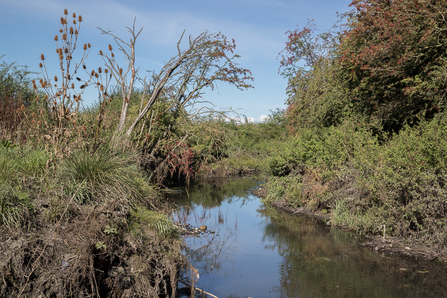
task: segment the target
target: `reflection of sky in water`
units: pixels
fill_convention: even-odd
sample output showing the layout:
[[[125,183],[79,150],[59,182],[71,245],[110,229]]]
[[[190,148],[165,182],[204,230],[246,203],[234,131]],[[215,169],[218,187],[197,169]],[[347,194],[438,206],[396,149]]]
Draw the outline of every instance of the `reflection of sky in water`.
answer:
[[[205,225],[215,233],[196,236],[184,235],[187,246],[185,253],[194,266],[199,269],[200,277],[196,286],[221,298],[230,297],[323,297],[343,298],[348,297],[444,297],[447,279],[447,275],[442,268],[431,263],[418,262],[413,259],[381,254],[359,247],[357,238],[354,234],[345,232],[335,228],[329,229],[315,219],[285,214],[271,208],[265,208],[255,196],[239,191],[236,195],[228,190],[220,197],[216,188],[210,188],[205,191],[191,193],[190,202],[184,201],[184,207],[176,214],[195,227]]]
[[[264,249],[268,245],[275,246],[270,240],[263,240],[264,230],[263,226],[268,219],[260,216],[257,210],[260,204],[256,197],[251,200],[246,200],[243,205],[241,200],[231,200],[223,202],[219,207],[205,209],[200,206],[195,206],[193,213],[201,215],[199,216],[190,215],[190,223],[196,226],[205,225],[217,233],[202,235],[198,237],[189,235],[185,237],[185,242],[189,248],[186,253],[192,257],[192,262],[200,271],[200,278],[197,282],[197,286],[220,297],[234,293],[241,297],[249,296],[258,297],[264,297],[265,293],[271,291],[272,287],[279,286],[278,264],[282,262],[282,257],[270,249]],[[208,214],[203,218],[204,210]]]

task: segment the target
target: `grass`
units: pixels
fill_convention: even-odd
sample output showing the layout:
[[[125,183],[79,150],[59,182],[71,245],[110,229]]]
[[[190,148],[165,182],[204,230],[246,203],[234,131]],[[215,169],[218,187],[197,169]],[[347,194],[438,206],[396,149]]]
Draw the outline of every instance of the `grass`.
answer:
[[[92,153],[86,150],[81,150],[76,152],[65,160],[58,171],[58,179],[64,183],[69,185],[70,192],[79,187],[81,191],[77,194],[77,201],[80,203],[110,203],[115,202],[121,204],[128,204],[134,206],[138,204],[142,204],[147,206],[149,202],[148,198],[154,197],[155,193],[155,188],[148,183],[148,178],[138,169],[138,159],[139,155],[137,151],[131,148],[120,150],[111,149],[106,146],[102,146],[96,152]]]

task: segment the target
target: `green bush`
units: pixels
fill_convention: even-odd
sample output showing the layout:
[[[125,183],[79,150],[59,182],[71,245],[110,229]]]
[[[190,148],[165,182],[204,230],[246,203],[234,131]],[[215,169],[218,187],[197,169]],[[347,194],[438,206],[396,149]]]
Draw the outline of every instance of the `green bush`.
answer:
[[[272,203],[278,200],[284,199],[289,207],[300,207],[304,205],[305,201],[302,192],[302,177],[299,175],[295,176],[289,175],[291,176],[277,177],[270,177],[265,187],[268,189],[268,195],[263,201],[267,203]]]

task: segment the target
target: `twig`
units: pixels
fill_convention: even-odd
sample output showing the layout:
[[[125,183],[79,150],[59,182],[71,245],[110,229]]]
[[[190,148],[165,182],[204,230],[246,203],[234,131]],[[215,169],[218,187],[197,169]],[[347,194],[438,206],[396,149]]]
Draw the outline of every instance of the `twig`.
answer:
[[[194,288],[199,291],[205,294],[215,298],[219,298],[218,297],[210,293],[198,288],[194,286],[192,286],[183,280],[181,279],[179,279],[180,282],[191,288]]]

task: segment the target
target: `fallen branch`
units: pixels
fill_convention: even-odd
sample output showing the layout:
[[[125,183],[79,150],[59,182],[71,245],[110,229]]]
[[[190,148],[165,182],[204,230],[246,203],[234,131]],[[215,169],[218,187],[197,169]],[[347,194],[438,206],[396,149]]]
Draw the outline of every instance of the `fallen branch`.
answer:
[[[181,279],[179,279],[180,282],[191,288],[194,288],[202,293],[203,293],[212,297],[217,298],[218,298],[218,297],[210,293],[198,288],[194,286],[192,286],[183,280]]]

